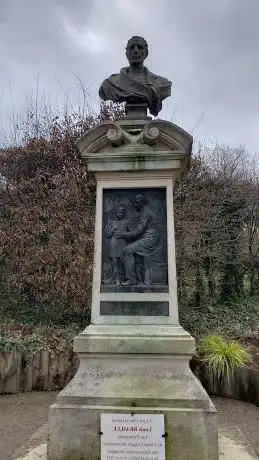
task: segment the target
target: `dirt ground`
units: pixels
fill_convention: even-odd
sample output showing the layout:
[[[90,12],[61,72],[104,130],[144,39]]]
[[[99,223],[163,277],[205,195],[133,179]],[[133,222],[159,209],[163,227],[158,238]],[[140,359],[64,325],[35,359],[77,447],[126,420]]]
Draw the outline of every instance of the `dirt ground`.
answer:
[[[0,460],[13,460],[17,457],[25,454],[29,448],[33,448],[39,444],[46,441],[46,424],[49,407],[56,397],[57,392],[33,392],[14,395],[0,396]],[[238,437],[241,430],[256,453],[259,459],[259,410],[256,406],[242,402],[223,398],[212,398],[218,410],[219,422],[221,426]]]

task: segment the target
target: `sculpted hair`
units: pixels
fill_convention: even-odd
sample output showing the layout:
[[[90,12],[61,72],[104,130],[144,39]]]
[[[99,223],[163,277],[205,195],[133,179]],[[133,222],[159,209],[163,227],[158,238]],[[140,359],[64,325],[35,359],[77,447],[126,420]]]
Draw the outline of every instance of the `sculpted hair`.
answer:
[[[137,42],[135,41],[142,42],[143,45],[145,50],[145,59],[148,55],[148,44],[146,40],[142,37],[138,36],[132,36],[128,41],[126,48],[126,54],[130,46],[131,42]]]

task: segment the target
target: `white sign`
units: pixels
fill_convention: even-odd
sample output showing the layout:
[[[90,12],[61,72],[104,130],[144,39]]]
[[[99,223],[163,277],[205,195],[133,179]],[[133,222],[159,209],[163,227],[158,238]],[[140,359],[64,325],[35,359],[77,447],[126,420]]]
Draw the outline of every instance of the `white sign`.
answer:
[[[156,414],[137,414],[133,416],[129,414],[113,414],[107,413],[101,415],[101,460],[165,460],[165,449],[164,424],[164,415]]]

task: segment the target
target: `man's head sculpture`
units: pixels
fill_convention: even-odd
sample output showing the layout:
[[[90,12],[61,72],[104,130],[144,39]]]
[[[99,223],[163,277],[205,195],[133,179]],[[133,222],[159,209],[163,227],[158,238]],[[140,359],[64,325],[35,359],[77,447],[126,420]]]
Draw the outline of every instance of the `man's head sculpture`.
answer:
[[[148,107],[151,114],[157,116],[162,108],[162,101],[166,98],[171,95],[171,82],[165,78],[159,76],[152,73],[143,65],[144,61],[148,55],[148,44],[144,38],[137,36],[133,36],[128,42],[126,48],[126,53],[129,63],[129,67],[122,68],[119,74],[113,74],[103,82],[99,90],[99,96],[104,100],[110,100],[114,102],[126,102],[126,114],[128,108],[140,107],[144,108],[144,113]]]
[[[140,211],[145,206],[147,202],[146,197],[142,194],[136,194],[134,201],[134,206],[135,210]]]
[[[140,65],[142,66],[145,59],[147,58],[148,54],[148,45],[145,39],[141,37],[137,36],[133,36],[133,37],[129,39],[126,48],[126,55],[130,65],[134,66],[135,65]]]

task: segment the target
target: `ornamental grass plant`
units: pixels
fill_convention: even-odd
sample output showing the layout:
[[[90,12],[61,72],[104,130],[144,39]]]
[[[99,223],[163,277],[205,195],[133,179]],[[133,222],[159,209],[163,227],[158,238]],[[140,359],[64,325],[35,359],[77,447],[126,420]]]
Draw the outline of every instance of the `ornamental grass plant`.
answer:
[[[224,375],[229,380],[233,375],[234,370],[244,366],[249,362],[249,354],[245,347],[244,347],[236,341],[228,341],[219,336],[206,336],[201,342],[198,348],[198,354],[202,361],[207,364],[214,375],[220,380]]]

